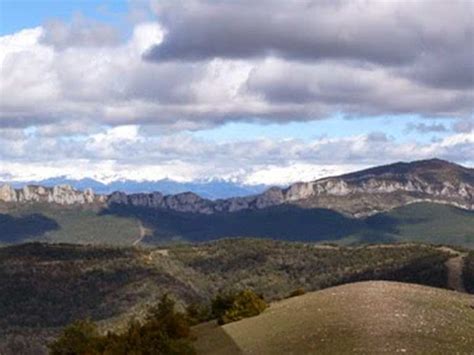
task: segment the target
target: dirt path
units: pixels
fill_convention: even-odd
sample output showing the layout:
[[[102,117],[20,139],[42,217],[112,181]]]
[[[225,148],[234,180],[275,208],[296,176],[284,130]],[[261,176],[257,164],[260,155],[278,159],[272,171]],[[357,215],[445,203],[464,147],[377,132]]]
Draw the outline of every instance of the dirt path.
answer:
[[[462,274],[463,269],[464,265],[464,259],[467,254],[459,254],[458,256],[448,259],[445,264],[448,270],[448,277],[447,284],[449,288],[455,290],[459,292],[466,292],[463,281]]]
[[[446,266],[448,273],[448,277],[447,284],[448,288],[452,289],[456,291],[466,293],[462,275],[464,266],[464,259],[467,255],[467,253],[462,253],[459,251],[445,246],[437,248],[440,250],[449,253],[453,256],[447,260],[444,265]]]
[[[138,221],[139,234],[139,238],[132,243],[133,246],[135,246],[139,244],[147,234],[147,231],[144,227],[141,221]]]

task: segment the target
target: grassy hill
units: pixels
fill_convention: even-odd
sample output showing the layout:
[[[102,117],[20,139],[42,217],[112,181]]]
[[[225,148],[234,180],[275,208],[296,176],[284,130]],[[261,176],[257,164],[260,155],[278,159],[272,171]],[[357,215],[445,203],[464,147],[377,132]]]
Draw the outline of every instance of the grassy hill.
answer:
[[[14,349],[21,349],[21,353],[42,354],[46,341],[56,334],[61,327],[77,319],[89,317],[106,329],[121,329],[131,317],[142,317],[148,304],[156,301],[163,293],[170,292],[182,305],[194,302],[207,302],[221,290],[238,290],[250,288],[263,295],[268,301],[281,299],[302,286],[307,292],[345,283],[366,280],[395,280],[443,287],[447,286],[447,274],[444,263],[452,255],[446,250],[425,245],[392,245],[349,247],[335,247],[251,239],[229,239],[216,242],[193,245],[174,245],[167,249],[153,248],[133,248],[34,243],[0,248],[0,343],[0,353],[19,353]]]
[[[83,208],[79,206],[58,206],[51,204],[16,204],[18,205],[0,206],[0,244],[13,244],[36,241],[59,243],[98,244],[131,245],[140,236],[138,220],[131,217],[122,217],[101,214],[99,209]]]
[[[395,353],[428,353],[432,354],[471,353],[474,348],[474,322],[473,297],[465,294],[422,286],[400,283],[378,281],[357,283],[340,286],[273,303],[263,314],[219,327],[211,323],[200,325],[195,328],[197,339],[195,345],[199,354],[224,354],[228,355],[245,353],[260,354],[293,353],[297,354],[310,353],[333,354],[353,353],[366,354]]]
[[[461,246],[474,249],[474,212],[460,209],[450,206],[428,203],[416,203],[363,219],[355,219],[327,209],[306,209],[293,206],[281,206],[262,210],[208,215],[204,214],[182,213],[155,209],[117,206],[104,210],[98,210],[61,206],[28,204],[0,209],[0,244],[10,244],[32,241],[126,245],[131,245],[140,239],[142,245],[163,245],[182,242],[202,242],[229,237],[255,237],[291,241],[332,242],[342,244],[375,243],[391,243],[401,241],[413,241]],[[141,240],[139,222],[150,232]]]
[[[395,209],[391,211],[368,217],[365,221],[369,227],[369,231],[365,232],[374,235],[375,241],[378,230],[382,233],[385,237],[397,241],[414,241],[437,244],[449,244],[467,247],[474,249],[474,211],[469,211],[450,206],[431,203],[417,203]],[[364,241],[364,233],[360,240]]]

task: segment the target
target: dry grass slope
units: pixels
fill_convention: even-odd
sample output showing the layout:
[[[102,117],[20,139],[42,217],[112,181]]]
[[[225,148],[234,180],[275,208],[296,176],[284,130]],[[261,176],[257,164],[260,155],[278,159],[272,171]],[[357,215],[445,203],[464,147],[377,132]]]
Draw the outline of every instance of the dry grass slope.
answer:
[[[361,354],[404,353],[449,354],[453,353],[470,354],[474,348],[474,297],[466,294],[423,286],[395,282],[371,281],[351,284],[335,287],[274,303],[269,309],[259,316],[218,327],[210,323],[198,326],[195,330],[197,335],[196,346],[199,354],[307,354],[311,353],[326,354],[339,354],[350,353]]]

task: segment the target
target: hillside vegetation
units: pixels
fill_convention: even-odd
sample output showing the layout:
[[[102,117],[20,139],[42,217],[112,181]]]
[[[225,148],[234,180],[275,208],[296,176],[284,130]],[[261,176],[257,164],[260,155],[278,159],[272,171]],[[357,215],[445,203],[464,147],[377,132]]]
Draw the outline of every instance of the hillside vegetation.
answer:
[[[229,237],[253,237],[291,241],[329,242],[347,245],[366,243],[391,243],[401,241],[415,241],[429,243],[455,245],[474,249],[474,212],[460,209],[450,206],[427,203],[417,203],[362,219],[355,219],[327,209],[308,209],[292,206],[281,206],[259,210],[230,213],[219,213],[210,215],[125,206],[117,206],[104,210],[97,210],[74,207],[29,204],[0,209],[0,244],[13,244],[28,241],[63,242],[85,244],[133,245],[138,242],[142,245],[165,245],[182,242],[202,242]],[[142,239],[140,223],[148,231]]]
[[[308,209],[291,206],[281,206],[259,210],[210,215],[151,210],[146,208],[116,207],[104,212],[124,217],[131,216],[141,220],[145,226],[153,230],[153,235],[145,239],[146,243],[159,245],[179,241],[201,242],[226,237],[257,237],[291,241],[331,242],[342,244],[381,243],[392,243],[398,241],[418,241],[431,243],[448,244],[474,248],[474,211],[463,210],[451,206],[429,203],[416,203],[362,219],[352,218],[328,209]]]
[[[467,292],[474,293],[474,251],[470,251],[464,260],[464,266],[463,275],[464,285],[467,291]]]
[[[199,325],[195,329],[197,339],[195,346],[199,354],[282,354],[286,353],[301,354],[319,353],[326,354],[343,354],[347,353],[370,354],[391,353],[470,354],[474,348],[474,310],[472,309],[473,297],[465,294],[422,286],[399,283],[377,281],[349,284],[311,293],[274,303],[261,315],[218,327],[211,323]]]
[[[131,245],[140,235],[138,221],[132,217],[119,217],[111,215],[104,215],[97,210],[80,206],[57,206],[53,204],[20,204],[16,205],[0,206],[0,244],[14,244],[26,242],[38,241],[55,243],[100,244],[123,245],[121,246]]]
[[[176,246],[166,249],[117,248],[92,246],[43,244],[36,243],[0,248],[0,325],[1,339],[0,352],[18,348],[33,347],[35,355],[41,352],[46,341],[56,334],[60,328],[78,319],[88,318],[99,322],[99,326],[109,329],[119,329],[125,326],[131,317],[144,317],[147,304],[156,302],[165,292],[172,294],[181,306],[193,303],[207,303],[219,292],[248,289],[252,289],[269,301],[283,298],[299,288],[311,291],[349,282],[375,279],[404,281],[446,287],[446,269],[443,263],[452,255],[441,249],[423,245],[401,245],[350,247],[317,246],[313,244],[293,243],[246,239],[230,239],[206,244]]]

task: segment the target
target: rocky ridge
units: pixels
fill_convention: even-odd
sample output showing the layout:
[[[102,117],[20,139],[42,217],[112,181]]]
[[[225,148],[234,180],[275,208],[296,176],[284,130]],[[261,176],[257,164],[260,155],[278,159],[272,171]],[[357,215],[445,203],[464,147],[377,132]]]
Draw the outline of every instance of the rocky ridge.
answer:
[[[48,203],[55,203],[61,205],[87,204],[98,203],[105,203],[108,196],[95,194],[92,189],[86,189],[83,191],[79,191],[68,185],[58,185],[50,188],[41,186],[33,185],[26,186],[20,189],[13,189],[10,185],[6,184],[0,187],[0,201],[12,203],[12,202],[21,203],[33,202]]]
[[[208,200],[190,192],[173,195],[164,195],[158,192],[129,194],[118,192],[107,195],[96,194],[90,189],[79,191],[67,185],[60,185],[50,188],[39,186],[27,186],[21,189],[14,189],[8,185],[0,186],[0,201],[13,203],[34,202],[45,202],[63,205],[86,204],[98,204],[106,206],[119,205],[172,210],[182,212],[211,214],[260,209],[287,204],[295,205],[304,208],[329,208],[355,217],[365,216],[415,202],[433,202],[447,204],[474,211],[474,170],[441,160],[434,159],[409,163],[397,163],[339,176],[326,178],[306,183],[296,183],[285,189],[274,187],[258,195],[217,200]]]

